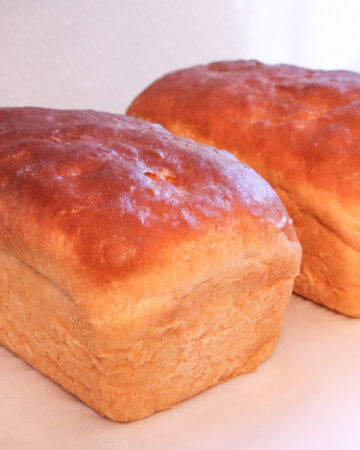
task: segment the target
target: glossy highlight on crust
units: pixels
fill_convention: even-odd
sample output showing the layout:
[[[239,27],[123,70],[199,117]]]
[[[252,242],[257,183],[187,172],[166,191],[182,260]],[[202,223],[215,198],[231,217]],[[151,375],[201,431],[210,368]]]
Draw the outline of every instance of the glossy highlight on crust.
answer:
[[[72,246],[82,265],[105,280],[121,276],[132,270],[146,258],[152,258],[159,248],[166,245],[166,240],[175,235],[192,238],[193,234],[201,234],[206,224],[213,222],[219,224],[242,211],[255,216],[262,214],[266,209],[267,219],[286,229],[288,216],[272,189],[253,171],[240,163],[230,154],[216,149],[202,146],[190,140],[173,136],[159,125],[153,125],[132,117],[91,111],[67,111],[36,108],[2,108],[0,112],[0,201],[11,203],[17,210],[16,217],[22,227],[27,216],[38,222],[42,231],[57,229]]]

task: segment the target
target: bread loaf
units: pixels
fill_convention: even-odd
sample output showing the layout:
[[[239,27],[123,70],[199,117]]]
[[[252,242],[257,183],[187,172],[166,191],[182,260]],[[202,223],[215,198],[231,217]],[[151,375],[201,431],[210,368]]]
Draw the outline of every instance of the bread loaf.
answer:
[[[296,231],[303,248],[302,272],[295,282],[295,292],[349,316],[360,317],[360,279],[357,272],[360,262],[360,74],[343,71],[314,71],[287,65],[267,65],[254,61],[235,61],[214,63],[178,71],[165,76],[154,83],[136,98],[128,110],[128,114],[161,124],[174,133],[230,151],[239,159],[252,167],[266,179],[278,193],[294,221]]]
[[[31,108],[0,109],[0,343],[105,416],[117,421],[135,420],[171,406],[233,376],[254,370],[273,350],[280,332],[285,310],[300,263],[300,247],[286,211],[273,189],[251,169],[241,164],[229,153],[174,136],[158,125],[152,125],[135,118],[91,111],[66,111]]]

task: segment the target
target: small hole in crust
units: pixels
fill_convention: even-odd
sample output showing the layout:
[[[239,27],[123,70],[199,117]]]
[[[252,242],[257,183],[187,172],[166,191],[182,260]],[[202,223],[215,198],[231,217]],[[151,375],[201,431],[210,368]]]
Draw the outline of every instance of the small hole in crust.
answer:
[[[75,214],[83,211],[89,209],[89,207],[87,206],[78,206],[71,209],[71,211],[72,214]]]
[[[176,175],[171,172],[167,169],[162,169],[159,174],[152,172],[148,171],[144,172],[144,175],[152,179],[153,180],[162,180],[167,182],[171,184],[175,183],[177,179]]]
[[[13,160],[15,160],[27,157],[30,153],[26,151],[20,151],[20,152],[13,154],[11,154],[3,158],[1,161],[3,163]]]
[[[16,154],[12,155],[11,159],[18,159],[23,158],[29,155],[29,152],[23,151],[21,152],[20,152]]]
[[[161,178],[155,173],[150,172],[146,171],[148,172],[144,172],[144,175],[154,180],[158,180]]]
[[[73,166],[69,166],[71,167],[65,167],[61,168],[57,171],[58,175],[64,178],[76,177],[82,174],[83,172],[83,170],[79,167]]]
[[[173,184],[175,183],[177,179],[175,175],[176,174],[174,174],[168,170],[167,169],[163,169],[161,173],[162,179],[163,179],[167,182]]]

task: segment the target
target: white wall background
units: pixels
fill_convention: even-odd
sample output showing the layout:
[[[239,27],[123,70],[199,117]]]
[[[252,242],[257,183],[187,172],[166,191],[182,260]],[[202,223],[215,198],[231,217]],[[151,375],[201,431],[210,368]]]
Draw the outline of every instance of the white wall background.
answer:
[[[134,96],[154,79],[171,70],[214,60],[244,58],[255,58],[268,62],[286,62],[318,68],[340,68],[360,70],[360,0],[49,0],[0,0],[0,106],[33,105],[68,108],[92,108],[122,113]]]

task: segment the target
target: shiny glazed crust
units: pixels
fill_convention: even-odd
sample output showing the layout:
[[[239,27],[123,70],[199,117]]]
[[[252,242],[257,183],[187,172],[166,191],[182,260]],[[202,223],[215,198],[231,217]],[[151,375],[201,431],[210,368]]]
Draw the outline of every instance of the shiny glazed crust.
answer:
[[[227,150],[259,172],[277,191],[294,221],[295,228],[303,248],[302,272],[295,282],[295,290],[306,297],[350,316],[360,317],[360,283],[357,271],[360,263],[360,74],[343,71],[314,71],[287,65],[267,65],[254,61],[236,61],[215,63],[174,72],[155,82],[134,100],[127,113],[160,124],[174,133]]]
[[[34,108],[9,108],[0,110],[0,342],[101,413],[117,421],[134,420],[171,406],[227,378],[252,370],[272,352],[280,332],[285,309],[300,262],[301,251],[289,218],[277,195],[263,179],[228,153],[171,135],[161,127],[134,118],[91,111],[65,111]]]

